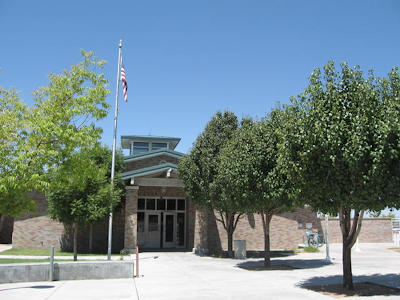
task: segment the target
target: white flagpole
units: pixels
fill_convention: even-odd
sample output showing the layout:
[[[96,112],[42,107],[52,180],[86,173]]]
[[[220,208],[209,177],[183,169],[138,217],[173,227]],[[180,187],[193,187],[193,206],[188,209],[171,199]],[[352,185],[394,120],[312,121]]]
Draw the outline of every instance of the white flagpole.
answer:
[[[116,146],[117,124],[117,120],[119,107],[118,106],[119,86],[120,76],[121,58],[122,40],[120,40],[119,47],[118,63],[117,80],[116,88],[115,109],[114,123],[113,140],[112,156],[111,177],[111,185],[113,185],[115,169],[115,158]],[[107,260],[111,260],[112,232],[112,228],[113,216],[112,205],[110,208],[109,220],[108,241],[108,256]]]

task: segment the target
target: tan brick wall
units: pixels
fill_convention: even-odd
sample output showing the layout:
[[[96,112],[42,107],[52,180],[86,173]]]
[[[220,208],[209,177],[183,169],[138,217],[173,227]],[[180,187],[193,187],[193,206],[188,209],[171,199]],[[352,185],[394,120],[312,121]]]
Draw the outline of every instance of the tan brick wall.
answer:
[[[294,212],[281,214],[273,217],[270,226],[270,235],[271,249],[290,249],[297,248],[298,244],[302,243],[303,235],[306,230],[304,225],[311,222],[316,233],[320,227],[320,220],[316,218],[316,214],[308,209],[303,209],[297,208]],[[246,240],[246,246],[248,250],[255,250],[259,251],[264,249],[264,236],[261,217],[259,214],[247,214],[240,220],[234,233],[233,239]],[[212,252],[227,251],[227,234],[221,222],[217,221],[211,212],[208,219],[208,232],[209,250]],[[299,222],[303,226],[299,228]]]
[[[44,195],[36,191],[30,193],[30,197],[35,201],[38,210],[34,213],[28,213],[20,217],[16,217],[14,222],[13,239],[13,247],[16,248],[45,249],[49,249],[52,245],[57,249],[61,249],[61,244],[64,231],[64,225],[60,223],[53,221],[47,217],[47,201]]]
[[[15,218],[12,242],[14,248],[49,249],[52,245],[58,250],[72,251],[72,231],[70,227],[64,227],[64,225],[47,217],[47,210],[48,204],[45,196],[37,191],[33,191],[30,195],[35,202],[38,210],[34,213],[28,213],[20,217]],[[106,253],[108,242],[108,217],[102,223],[93,227],[93,253]],[[117,254],[123,247],[124,227],[124,217],[122,213],[116,212],[113,219],[113,228],[112,251]],[[89,227],[80,227],[78,233],[78,252],[84,253],[88,252],[89,238]]]
[[[359,243],[392,243],[392,229],[391,218],[363,218],[362,225],[359,237]],[[340,227],[340,222],[338,218],[330,218],[328,226],[329,230],[329,243],[342,243],[342,235]],[[325,219],[321,219],[322,229],[322,233],[325,233]]]
[[[209,250],[209,244],[208,229],[209,223],[208,219],[210,218],[211,214],[211,212],[207,209],[201,209],[197,208],[195,215],[194,234],[194,243],[193,248],[195,248],[197,252],[201,253],[202,254],[208,254]]]
[[[138,187],[127,187],[126,190],[125,214],[125,228],[124,249],[132,253],[137,244],[137,211],[138,191]]]

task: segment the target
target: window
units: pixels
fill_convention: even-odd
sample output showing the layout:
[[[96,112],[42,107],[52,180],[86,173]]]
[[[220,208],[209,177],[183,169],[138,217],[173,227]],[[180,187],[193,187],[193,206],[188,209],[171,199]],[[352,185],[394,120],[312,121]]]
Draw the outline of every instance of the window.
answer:
[[[167,210],[176,210],[176,199],[167,199]]]
[[[161,143],[143,142],[133,142],[132,150],[132,154],[146,152],[153,150],[163,149],[167,149],[168,147],[168,143]]]
[[[165,148],[167,148],[167,143],[152,143],[151,145],[151,149],[154,150]]]
[[[146,199],[146,210],[155,210],[156,208],[156,203],[155,199]]]
[[[137,207],[138,211],[145,211],[149,210],[154,211],[180,211],[181,213],[185,212],[186,208],[186,200],[181,198],[179,199],[172,199],[166,198],[168,199],[158,198],[139,198],[138,201]]]
[[[177,210],[179,210],[184,211],[185,209],[185,199],[178,199],[178,203],[177,207],[178,205]]]
[[[150,151],[149,150],[149,143],[139,142],[134,142],[133,145],[133,153],[137,153]]]
[[[145,210],[145,199],[139,198],[138,201],[138,210]]]

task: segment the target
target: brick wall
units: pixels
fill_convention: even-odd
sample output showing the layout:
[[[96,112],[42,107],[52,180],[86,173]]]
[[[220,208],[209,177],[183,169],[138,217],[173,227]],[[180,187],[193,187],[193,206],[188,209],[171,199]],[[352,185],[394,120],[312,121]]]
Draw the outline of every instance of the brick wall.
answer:
[[[125,230],[124,247],[125,251],[130,253],[134,253],[137,242],[137,213],[138,191],[138,187],[126,187],[126,192],[125,215]]]
[[[392,231],[391,218],[363,218],[362,225],[359,237],[359,243],[392,243]],[[329,230],[329,243],[342,243],[342,235],[340,227],[340,222],[338,218],[330,218],[328,226]],[[320,232],[325,234],[325,219],[321,219],[322,228]]]
[[[271,249],[290,249],[297,248],[302,242],[304,232],[306,231],[305,226],[306,223],[312,223],[316,233],[320,227],[320,220],[316,218],[316,214],[308,209],[297,208],[294,212],[281,214],[273,217],[270,226],[270,235]],[[264,250],[264,236],[261,217],[259,214],[247,214],[239,221],[233,237],[234,240],[239,239],[246,240],[246,246],[248,250]],[[227,234],[221,222],[217,221],[211,211],[208,217],[208,244],[210,252],[218,252],[227,250]]]
[[[37,191],[30,193],[30,197],[35,201],[37,208],[36,213],[28,213],[20,217],[16,217],[14,221],[14,227],[12,241],[14,248],[49,249],[52,245],[58,250],[72,251],[72,231],[70,227],[66,227],[62,224],[47,217],[47,210],[48,204],[45,196]],[[106,253],[108,242],[108,217],[102,224],[93,226],[93,253]],[[113,220],[113,231],[112,248],[113,252],[118,253],[123,248],[124,226],[124,215],[120,212],[115,212]],[[78,251],[83,253],[88,252],[89,238],[89,227],[81,227],[78,232]]]
[[[34,190],[29,196],[35,201],[37,209],[35,213],[28,213],[20,217],[16,217],[14,221],[13,240],[12,240],[14,248],[47,249],[53,246],[57,249],[61,248],[62,237],[64,232],[64,225],[57,222],[53,221],[47,217],[47,201],[44,195]]]
[[[306,223],[312,223],[312,232],[325,234],[325,220],[317,218],[316,213],[306,208],[297,208],[294,212],[281,214],[273,217],[270,226],[270,241],[272,250],[297,248],[299,244],[303,244],[303,236],[306,231]],[[227,234],[221,222],[217,221],[214,213],[210,209],[206,214],[204,210],[198,210],[196,219],[195,247],[200,251],[205,252],[216,253],[227,250]],[[233,240],[240,239],[246,240],[246,244],[247,250],[253,250],[260,251],[264,250],[264,237],[261,216],[257,214],[247,214],[240,220],[234,233]],[[392,237],[391,218],[364,218],[359,238],[359,243],[392,243]],[[342,238],[339,222],[339,219],[329,219],[329,239],[330,243],[342,243]]]

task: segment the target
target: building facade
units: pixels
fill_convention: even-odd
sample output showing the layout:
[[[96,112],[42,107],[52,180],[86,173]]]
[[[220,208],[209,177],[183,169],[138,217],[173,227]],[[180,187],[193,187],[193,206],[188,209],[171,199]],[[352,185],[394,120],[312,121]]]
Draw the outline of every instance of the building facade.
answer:
[[[195,250],[201,253],[218,253],[227,250],[227,235],[221,223],[217,221],[213,211],[205,209],[198,209],[185,193],[183,184],[177,172],[179,161],[183,154],[174,150],[181,139],[172,137],[142,136],[134,135],[121,137],[122,149],[128,149],[129,153],[124,159],[126,168],[122,175],[126,188],[126,197],[114,214],[113,222],[112,249],[115,254],[123,250],[128,253],[134,253],[139,246],[139,251],[148,249],[162,251],[166,249]],[[39,193],[34,192],[30,195],[36,202],[38,208],[36,213],[27,214],[14,220],[12,240],[13,248],[26,248],[47,249],[53,246],[57,249],[72,250],[71,229],[47,217],[47,199]],[[306,208],[297,208],[293,212],[277,215],[272,218],[270,229],[271,249],[292,249],[303,243],[303,236],[306,231],[306,224],[312,224],[312,231],[316,233],[324,233],[324,222],[317,218],[317,214]],[[261,218],[258,214],[247,214],[239,222],[233,239],[246,240],[248,250],[262,251],[264,247],[264,237]],[[373,221],[364,221],[369,231],[361,231],[360,242],[392,242],[390,218]],[[107,245],[108,219],[102,224],[94,226],[93,245],[94,252],[107,253]],[[337,219],[332,219],[329,223],[331,242],[341,242],[340,226]],[[88,250],[89,228],[83,228],[79,231],[78,246],[80,253]]]

